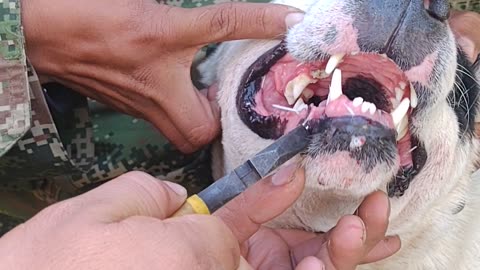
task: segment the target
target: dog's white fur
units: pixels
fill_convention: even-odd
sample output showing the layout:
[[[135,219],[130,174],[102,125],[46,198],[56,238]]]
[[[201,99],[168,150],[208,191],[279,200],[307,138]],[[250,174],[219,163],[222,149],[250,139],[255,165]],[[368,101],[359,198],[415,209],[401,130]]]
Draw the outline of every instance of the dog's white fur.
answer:
[[[479,145],[477,141],[473,139],[461,142],[458,135],[459,129],[456,116],[447,102],[447,97],[453,86],[456,66],[453,34],[443,48],[447,53],[443,54],[439,64],[444,71],[436,80],[431,82],[431,87],[436,89],[435,100],[429,100],[429,106],[414,119],[411,129],[424,143],[429,158],[423,169],[415,178],[404,196],[391,199],[391,214],[388,235],[398,234],[402,241],[402,249],[396,255],[375,264],[362,266],[358,269],[480,269],[480,174],[472,175]],[[243,124],[238,115],[236,104],[236,96],[241,78],[247,68],[278,41],[245,40],[225,43],[200,67],[204,83],[209,84],[217,82],[219,88],[218,101],[221,106],[222,120],[222,141],[216,144],[212,153],[214,174],[215,179],[231,170],[272,142],[262,139]],[[304,192],[295,205],[269,225],[273,226],[303,228],[318,231],[326,231],[333,226],[341,215],[353,213],[365,195],[376,189],[385,189],[386,182],[392,175],[376,177],[390,172],[379,167],[361,179],[357,179],[352,188],[333,193],[331,189],[320,189],[317,180],[320,173],[327,179],[333,179],[331,185],[338,188],[337,175],[342,175],[344,168],[336,168],[328,165],[329,159],[322,161],[328,169],[320,172],[306,162],[307,182]],[[334,1],[304,0],[284,0],[274,2],[287,4],[308,11],[305,21],[290,31],[287,37],[290,52],[300,59],[308,59],[310,50],[309,45],[313,45],[320,36],[308,35],[316,25],[322,23],[322,17],[318,13],[325,12]],[[461,202],[465,202],[465,208],[459,214],[452,214]],[[300,161],[299,156],[291,162]]]

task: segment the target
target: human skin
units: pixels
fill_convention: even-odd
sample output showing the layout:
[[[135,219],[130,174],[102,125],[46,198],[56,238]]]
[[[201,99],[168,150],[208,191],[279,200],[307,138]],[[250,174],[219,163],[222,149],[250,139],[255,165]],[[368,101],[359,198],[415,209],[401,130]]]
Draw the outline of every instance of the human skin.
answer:
[[[475,62],[480,52],[480,14],[475,12],[453,11],[449,20],[450,25],[455,36],[457,41],[467,55],[471,62]]]
[[[74,270],[85,269],[170,269],[174,270],[193,269],[289,269],[308,270],[313,269],[352,270],[359,264],[384,258],[400,249],[400,240],[396,237],[385,237],[385,231],[388,225],[389,204],[386,195],[382,193],[372,194],[359,209],[357,215],[343,217],[334,229],[322,236],[294,230],[271,230],[260,225],[279,215],[295,201],[304,187],[304,171],[292,166],[284,168],[275,175],[260,181],[211,216],[193,215],[169,218],[182,204],[186,198],[185,188],[175,184],[158,180],[144,173],[135,172],[124,175],[80,196],[50,206],[23,224],[15,228],[0,239],[0,253],[1,269],[70,269]],[[293,256],[291,261],[290,250]]]
[[[212,95],[208,98],[195,89],[191,81],[190,70],[194,56],[200,48],[207,44],[229,40],[252,38],[279,38],[292,25],[300,21],[303,15],[296,9],[281,5],[246,3],[222,4],[192,9],[179,8],[157,3],[153,0],[96,0],[78,1],[56,0],[23,0],[21,4],[27,56],[40,77],[62,83],[83,94],[113,107],[120,111],[146,120],[151,123],[180,150],[186,153],[193,152],[216,137],[220,129],[219,110]]]
[[[220,133],[220,117],[214,94],[203,95],[195,89],[190,79],[190,68],[196,52],[206,44],[230,40],[252,38],[266,39],[281,38],[287,28],[302,20],[302,13],[295,9],[281,5],[246,3],[228,3],[192,9],[185,9],[159,4],[153,0],[97,0],[77,1],[55,0],[23,0],[21,5],[27,55],[40,77],[60,82],[83,94],[129,114],[149,121],[168,139],[183,152],[190,153],[209,143]],[[478,29],[479,14],[474,13],[456,12],[450,20],[458,39],[470,56],[477,55],[480,36]]]

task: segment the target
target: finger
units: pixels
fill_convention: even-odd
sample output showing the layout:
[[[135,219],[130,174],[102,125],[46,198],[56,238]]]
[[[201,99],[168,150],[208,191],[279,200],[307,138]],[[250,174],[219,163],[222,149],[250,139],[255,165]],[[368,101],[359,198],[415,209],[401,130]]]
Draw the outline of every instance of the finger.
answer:
[[[389,222],[390,208],[390,203],[387,195],[383,192],[379,191],[380,192],[375,192],[365,198],[358,210],[358,215],[363,221],[366,227],[366,231],[365,248],[368,250],[372,249],[379,242],[385,238],[385,236]]]
[[[162,134],[164,136],[183,153],[191,153],[197,150],[200,146],[195,146],[191,144],[177,128],[162,108],[155,103],[148,103],[144,102],[141,107],[134,103],[132,98],[129,98],[122,95],[122,91],[115,91],[116,87],[112,86],[111,89],[105,87],[105,82],[101,83],[96,81],[83,78],[79,82],[74,76],[70,80],[79,84],[88,84],[91,89],[102,89],[107,94],[108,98],[98,95],[93,91],[72,84],[63,80],[57,79],[59,81],[74,88],[75,90],[96,100],[133,116],[141,118],[145,118],[148,122],[153,123]],[[135,107],[135,111],[131,110]],[[218,107],[216,103],[213,104]]]
[[[175,122],[174,124],[175,119],[170,119],[167,113],[163,110],[158,105],[154,108],[149,109],[145,108],[145,114],[148,122],[152,123],[168,141],[172,144],[181,152],[185,154],[193,153],[199,149],[203,145],[193,145],[176,126]]]
[[[355,216],[344,216],[339,221],[336,227],[330,231],[327,240],[317,256],[325,264],[326,269],[349,270],[357,269],[355,268],[361,261],[366,252],[364,246],[366,235],[365,225],[359,217]]]
[[[210,102],[216,102],[217,100],[218,88],[218,84],[214,83],[216,84],[214,84],[207,88],[200,90],[200,93],[206,97]]]
[[[268,228],[263,227],[244,243],[248,246],[248,253],[242,253],[248,255],[247,259],[253,268],[259,270],[268,270],[272,269],[279,270],[292,270],[292,265],[290,257],[288,256],[289,252],[289,248],[285,243],[280,235],[273,230]]]
[[[325,269],[325,266],[321,260],[315,257],[311,256],[312,257],[308,257],[301,261],[295,269],[298,270],[320,270]]]
[[[297,9],[283,5],[273,4],[239,3],[223,3],[199,8],[187,9],[171,8],[169,12],[165,14],[164,7],[158,10],[162,15],[157,18],[167,18],[161,22],[175,22],[174,28],[176,36],[181,33],[186,46],[196,46],[229,40],[248,39],[264,39],[279,38],[286,32],[287,28],[292,26],[303,19],[303,13]]]
[[[195,88],[191,81],[184,79],[189,78],[188,69],[182,66],[178,66],[177,68],[173,67],[167,70],[158,70],[158,72],[169,73],[165,75],[171,79],[170,87],[167,91],[157,92],[154,98],[157,106],[161,107],[165,113],[164,117],[168,118],[173,127],[181,133],[183,138],[193,147],[190,148],[195,150],[211,142],[220,133],[220,109],[215,101],[210,101]],[[155,115],[148,114],[154,124],[161,130],[166,128],[163,121],[156,121]],[[175,145],[184,152],[187,147],[176,144]],[[155,86],[155,78],[152,78]],[[177,142],[172,139],[172,143]]]
[[[391,256],[400,250],[401,246],[401,241],[399,237],[398,236],[394,236],[392,237],[387,237],[382,240],[383,241],[378,242],[376,246],[370,251],[366,257],[362,262],[362,264],[364,264],[376,262],[387,258]]]
[[[90,207],[89,211],[85,211],[86,215],[94,218],[98,221],[107,222],[116,222],[131,216],[146,216],[164,219],[170,216],[182,205],[186,198],[187,194],[186,189],[177,184],[159,180],[145,173],[139,172],[130,172],[108,182],[97,188],[77,197],[86,207]]]
[[[317,234],[315,233],[302,230],[288,229],[276,229],[275,232],[282,237],[283,240],[287,243],[289,247],[293,248],[298,246],[313,239],[315,239],[320,236],[323,236],[323,234]]]
[[[119,237],[123,236],[127,239],[114,239],[120,243],[132,243],[132,248],[128,256],[135,258],[147,258],[152,257],[156,259],[148,263],[149,267],[144,268],[137,266],[138,269],[237,269],[240,265],[240,252],[237,240],[227,226],[217,217],[206,215],[191,215],[167,219],[162,221],[148,217],[132,217],[110,226],[109,232],[116,229],[121,231],[115,234]],[[145,252],[153,255],[145,257]],[[118,258],[126,255],[120,253]]]
[[[283,168],[272,177],[268,177],[252,186],[219,210],[217,210],[214,214],[222,219],[232,231],[240,243],[248,239],[258,230],[260,225],[274,218],[284,212],[287,208],[291,206],[300,195],[304,186],[304,173],[303,169],[298,169],[296,163]]]

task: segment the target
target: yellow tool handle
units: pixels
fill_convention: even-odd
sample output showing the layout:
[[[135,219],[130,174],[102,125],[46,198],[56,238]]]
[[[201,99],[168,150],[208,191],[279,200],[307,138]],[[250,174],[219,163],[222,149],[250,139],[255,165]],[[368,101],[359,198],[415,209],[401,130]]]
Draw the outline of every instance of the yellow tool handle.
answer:
[[[210,211],[208,207],[202,199],[197,195],[192,195],[194,196],[189,197],[183,205],[176,211],[172,217],[185,216],[183,215],[198,214],[209,215]]]

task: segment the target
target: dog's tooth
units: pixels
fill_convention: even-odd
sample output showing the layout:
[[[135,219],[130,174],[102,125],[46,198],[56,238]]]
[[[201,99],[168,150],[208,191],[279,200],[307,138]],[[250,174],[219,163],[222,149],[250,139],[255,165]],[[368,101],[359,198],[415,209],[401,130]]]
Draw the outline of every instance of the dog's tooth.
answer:
[[[410,90],[411,106],[412,108],[416,108],[418,104],[418,97],[415,89],[413,85],[411,83],[410,85]]]
[[[399,100],[398,100],[395,98],[390,98],[390,101],[394,109],[395,108],[399,105]]]
[[[346,54],[341,53],[340,54],[336,54],[332,56],[331,57],[328,62],[326,66],[325,72],[328,74],[331,74],[335,69],[341,61],[345,55]]]
[[[397,131],[402,131],[402,130],[407,128],[408,124],[408,117],[403,117],[401,121],[397,124],[395,128],[396,128]]]
[[[395,88],[396,99],[399,101],[402,99],[404,93],[401,89],[397,87],[398,88]]]
[[[310,72],[311,77],[318,80],[319,79],[324,79],[329,77],[329,74],[325,74],[327,73],[323,70],[314,70]]]
[[[304,74],[300,74],[295,78],[288,83],[285,90],[284,95],[289,105],[293,105],[296,101],[301,95],[304,89],[311,83],[315,83],[316,81],[311,79],[308,75]]]
[[[399,141],[404,138],[408,131],[408,129],[404,129],[400,131],[397,131],[397,139],[395,140]]]
[[[410,106],[410,100],[407,98],[405,98],[400,104],[391,114],[393,121],[394,125],[397,126],[402,120],[406,115]]]
[[[388,56],[384,53],[385,54],[381,54],[379,55],[383,58],[388,58]]]
[[[399,83],[400,88],[403,90],[405,90],[405,89],[407,85],[406,83],[402,81],[402,82]]]
[[[374,115],[376,111],[376,109],[377,109],[375,104],[371,103],[370,104],[369,111],[371,115]]]
[[[370,109],[371,105],[369,104],[372,104],[368,102],[364,102],[362,105],[361,109],[362,113],[365,113]]]
[[[298,112],[302,112],[301,111],[308,108],[308,105],[306,105],[302,98],[298,99],[293,108],[295,110]]]
[[[396,126],[397,136],[397,141],[399,141],[407,134],[408,130],[408,117],[404,117],[397,127]]]
[[[364,101],[362,97],[356,97],[353,101],[353,105],[354,107],[358,107],[358,106],[362,105],[363,101]]]
[[[333,101],[337,99],[343,94],[342,89],[342,75],[341,70],[337,69],[336,69],[333,74],[330,87],[327,104],[332,101]]]
[[[314,91],[308,88],[305,88],[303,92],[302,91],[302,96],[306,99],[304,100],[308,100],[311,99],[314,95]]]

